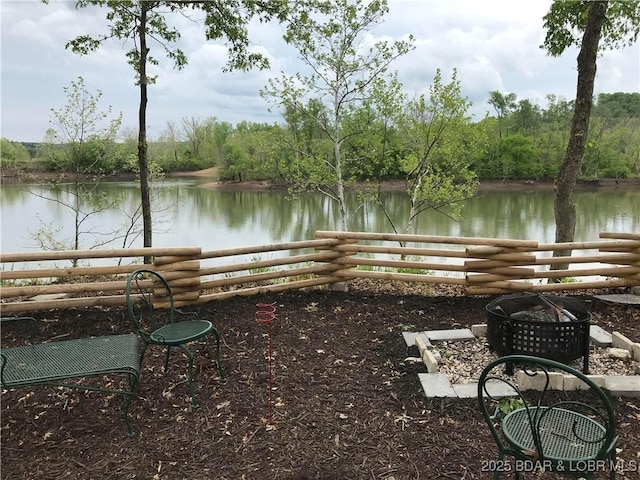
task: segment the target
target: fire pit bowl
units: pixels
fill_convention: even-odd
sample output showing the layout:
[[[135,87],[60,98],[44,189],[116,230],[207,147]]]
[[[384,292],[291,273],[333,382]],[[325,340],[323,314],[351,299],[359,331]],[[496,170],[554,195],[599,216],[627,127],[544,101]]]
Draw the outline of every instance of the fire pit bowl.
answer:
[[[581,303],[574,299],[558,296],[527,293],[520,293],[497,297],[485,307],[488,313],[487,336],[490,347],[500,356],[515,354],[531,355],[565,363],[583,357],[583,373],[588,374],[589,335],[591,314]],[[512,366],[508,366],[508,373],[512,373]]]

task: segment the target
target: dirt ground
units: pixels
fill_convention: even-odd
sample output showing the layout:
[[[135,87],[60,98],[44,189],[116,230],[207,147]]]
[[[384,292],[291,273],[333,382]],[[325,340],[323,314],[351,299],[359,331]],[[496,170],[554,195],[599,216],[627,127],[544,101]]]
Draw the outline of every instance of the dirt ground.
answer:
[[[439,293],[386,284],[352,284],[348,293],[320,289],[228,299],[199,307],[199,314],[212,320],[223,336],[222,360],[227,379],[222,382],[213,362],[213,342],[197,344],[195,385],[201,407],[193,410],[185,381],[186,361],[182,354],[173,355],[168,373],[163,375],[161,350],[149,349],[144,360],[140,388],[130,412],[136,435],[129,438],[122,417],[122,397],[45,387],[3,391],[1,399],[1,474],[3,479],[385,479],[488,479],[487,462],[496,458],[496,450],[474,400],[428,400],[423,395],[417,375],[425,366],[405,363],[408,351],[401,334],[403,329],[419,330],[470,326],[487,320],[484,308],[491,297],[467,297],[454,290]],[[35,313],[40,322],[36,342],[132,331],[123,308],[61,310]],[[577,297],[589,307],[595,323],[610,331],[619,331],[634,341],[640,341],[640,306],[608,304],[585,294]],[[640,398],[615,398],[620,440],[618,457],[628,467],[640,462]],[[256,322],[256,304],[275,302],[277,310],[271,336],[273,348],[272,402],[269,398],[268,325]],[[2,328],[2,346],[27,343],[27,326],[12,321]],[[619,471],[618,479],[640,479],[639,471]],[[529,473],[525,478],[552,478]]]

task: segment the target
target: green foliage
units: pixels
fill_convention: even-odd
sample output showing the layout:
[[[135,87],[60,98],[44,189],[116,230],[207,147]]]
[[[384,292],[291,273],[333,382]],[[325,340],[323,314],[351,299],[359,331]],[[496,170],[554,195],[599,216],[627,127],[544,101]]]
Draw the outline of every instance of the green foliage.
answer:
[[[372,42],[367,35],[370,29],[381,22],[388,9],[386,0],[304,0],[297,5],[301,7],[286,30],[285,40],[298,50],[300,58],[312,72],[307,77],[299,73],[294,77],[284,75],[278,79],[272,79],[261,94],[288,117],[293,135],[292,150],[297,165],[306,167],[301,171],[294,172],[295,180],[304,179],[303,189],[318,189],[338,204],[343,229],[348,229],[352,212],[347,212],[344,190],[356,178],[349,165],[359,160],[348,157],[342,147],[346,139],[363,132],[345,130],[345,119],[351,110],[357,108],[374,97],[378,80],[383,79],[392,61],[410,50],[412,40],[391,42],[385,41]],[[317,127],[331,144],[329,155],[317,150],[315,141],[310,142],[309,136]],[[301,120],[309,128],[298,129]],[[299,140],[307,140],[306,145]]]
[[[127,57],[140,81],[141,60],[157,65],[157,57],[146,56],[150,51],[164,53],[179,70],[186,66],[186,58],[177,46],[181,39],[179,30],[170,24],[173,14],[203,14],[207,38],[225,40],[229,56],[226,69],[267,67],[267,58],[250,50],[248,24],[253,21],[285,20],[286,37],[314,73],[274,79],[261,93],[282,111],[285,125],[265,125],[242,122],[235,127],[212,117],[203,121],[192,118],[178,126],[170,122],[158,141],[150,143],[147,162],[154,171],[189,170],[218,166],[224,179],[267,179],[289,182],[293,192],[319,189],[340,202],[340,186],[349,187],[357,180],[378,181],[406,177],[411,168],[419,165],[421,156],[406,126],[397,117],[410,115],[399,84],[389,68],[393,59],[412,48],[411,42],[372,42],[366,30],[382,21],[388,10],[386,0],[302,0],[294,2],[283,0],[213,0],[188,2],[158,1],[75,0],[76,8],[95,7],[103,9],[108,23],[105,33],[95,36],[81,35],[68,42],[66,47],[80,54],[92,54],[108,39],[117,38],[130,46]],[[444,186],[430,201],[437,207],[447,193],[475,174],[481,178],[530,178],[551,179],[557,176],[568,141],[574,102],[549,94],[547,106],[538,106],[526,99],[517,100],[515,94],[491,91],[487,99],[497,115],[473,124],[467,120],[450,124],[450,139],[437,141],[429,148],[433,166],[418,192],[429,191],[423,185]],[[580,175],[587,178],[623,178],[640,176],[639,146],[640,93],[600,93],[592,111],[592,120]],[[122,171],[141,171],[130,160],[139,155],[137,131],[118,144],[112,136],[85,135],[80,147],[71,152],[69,135],[55,126],[37,148],[37,154],[49,170],[105,174]],[[553,55],[560,55],[568,46],[580,44],[590,2],[555,1],[545,17],[547,36],[543,46]],[[640,26],[640,3],[615,1],[608,4],[600,49],[616,48],[636,42]],[[22,145],[3,138],[1,148],[3,166],[27,162]],[[468,170],[449,183],[442,181],[442,173],[460,168]],[[141,32],[150,43],[144,56],[140,50]],[[474,152],[467,135],[480,145]],[[71,112],[58,111],[66,119]]]
[[[449,83],[444,85],[439,69],[429,89],[430,93],[428,99],[423,95],[407,104],[398,116],[398,128],[402,135],[404,154],[400,161],[400,169],[406,181],[411,206],[409,216],[406,220],[405,232],[411,232],[415,218],[427,209],[433,209],[458,219],[463,206],[463,202],[474,194],[477,188],[476,174],[470,169],[473,162],[485,153],[488,141],[485,132],[473,126],[466,115],[471,103],[461,95],[461,88],[455,70]]]
[[[528,405],[520,398],[506,397],[499,400],[497,406],[498,410],[504,415],[512,412],[526,407]]]
[[[0,141],[0,160],[2,167],[18,167],[23,166],[28,163],[31,159],[29,152],[23,144],[19,142],[11,141],[3,137]]]
[[[600,93],[597,98],[597,102],[594,106],[593,115],[603,117],[628,118],[640,118],[640,93],[636,92],[628,93],[622,92],[610,93]]]
[[[37,230],[30,233],[31,237],[36,243],[41,250],[52,251],[73,250],[73,243],[70,239],[61,237],[61,233],[63,229],[61,225],[56,225],[52,222],[47,223],[41,222],[41,227]]]
[[[492,105],[497,113],[499,130],[499,138],[502,138],[503,130],[503,120],[511,111],[515,109],[516,103],[516,95],[513,93],[503,94],[498,91],[490,91],[488,103]]]
[[[575,283],[581,281],[574,277],[563,277],[561,278],[560,279],[560,283]]]
[[[410,331],[414,329],[415,329],[415,325],[410,323],[400,323],[395,326],[402,331]]]
[[[183,141],[186,132],[170,122],[156,141],[149,142],[149,167],[156,172],[185,171],[218,166],[223,179],[288,181],[293,193],[315,188],[309,178],[324,178],[327,183],[335,182],[335,176],[325,175],[323,162],[332,156],[332,144],[312,116],[329,119],[327,108],[315,99],[304,106],[314,112],[307,116],[299,109],[286,109],[284,125],[241,122],[236,126],[210,118],[203,121],[195,118],[195,125],[202,130],[198,158],[189,154],[189,141]],[[473,158],[470,168],[481,179],[551,179],[556,177],[568,141],[573,102],[548,94],[546,106],[538,105],[522,99],[504,120],[511,134],[499,138],[496,116],[488,116],[477,122],[465,121],[457,126],[456,155],[466,156],[465,149],[478,142],[485,148]],[[346,177],[374,182],[404,178],[409,164],[418,160],[410,158],[406,130],[397,117],[407,105],[392,98],[395,88],[390,80],[385,92],[349,109],[343,120],[344,131],[355,133],[346,138],[342,146]],[[582,178],[632,178],[640,176],[640,115],[635,115],[636,102],[640,95],[619,92],[612,94],[600,94],[591,119],[588,139],[580,172]],[[124,128],[120,135],[120,142],[87,140],[87,155],[81,163],[89,174],[107,174],[119,172],[140,172],[136,164],[138,141],[136,130]],[[3,166],[12,165],[3,155],[13,156],[13,147],[17,148],[24,167],[70,172],[77,170],[66,154],[66,143],[50,128],[42,143],[30,145],[35,151],[35,159],[27,160],[24,144],[2,139]]]
[[[557,176],[567,145],[572,119],[573,103],[549,94],[546,108],[532,104],[527,100],[521,100],[516,108],[505,117],[504,122],[509,125],[512,133],[500,139],[495,126],[498,119],[491,116],[478,123],[490,136],[490,147],[485,155],[475,162],[473,167],[481,179],[551,179]],[[584,178],[631,178],[640,175],[639,155],[640,151],[640,114],[635,115],[640,94],[619,92],[612,94],[601,94],[591,116],[588,138],[579,175]]]
[[[258,267],[250,268],[248,273],[252,274],[267,273],[274,270],[272,267],[264,266],[262,267]],[[253,263],[259,262],[263,260],[261,256],[260,255],[256,255],[252,257],[250,261]]]
[[[518,133],[504,138],[499,145],[498,151],[491,161],[497,161],[497,168],[493,173],[501,178],[514,179],[514,178],[537,179],[544,177],[545,173],[543,169],[543,165],[538,162],[539,154],[532,137],[527,137]]]
[[[582,35],[586,28],[588,14],[592,1],[576,1],[554,0],[548,13],[543,17],[546,36],[542,48],[546,49],[552,56],[559,56],[568,48],[572,46],[580,47],[582,40]],[[603,25],[599,49],[601,50],[622,48],[633,44],[637,39],[640,32],[640,2],[634,1],[610,1],[607,6],[606,19]]]
[[[45,165],[51,170],[69,171],[78,174],[113,173],[109,166],[116,167],[113,160],[118,148],[115,142],[122,120],[122,114],[110,119],[112,107],[101,110],[99,104],[102,94],[99,89],[95,95],[89,92],[82,76],[71,82],[71,86],[63,88],[67,98],[67,104],[59,109],[52,108],[51,128],[47,131],[40,153]]]

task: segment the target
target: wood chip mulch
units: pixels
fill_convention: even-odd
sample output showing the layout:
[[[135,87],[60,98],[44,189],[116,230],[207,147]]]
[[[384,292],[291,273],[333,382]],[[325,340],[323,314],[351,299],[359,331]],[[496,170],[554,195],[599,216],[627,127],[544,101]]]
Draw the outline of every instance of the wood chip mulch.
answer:
[[[227,378],[222,382],[214,365],[214,341],[197,343],[195,384],[200,407],[193,410],[186,382],[186,358],[177,351],[172,357],[168,373],[163,375],[163,351],[151,347],[144,360],[140,389],[130,411],[136,435],[129,438],[122,416],[123,399],[119,396],[44,387],[3,391],[1,399],[1,479],[327,479],[491,479],[487,464],[496,458],[496,449],[474,400],[428,400],[423,395],[417,373],[426,371],[423,365],[404,362],[409,353],[401,334],[403,329],[422,330],[465,327],[486,321],[485,307],[490,297],[468,297],[456,291],[427,291],[361,282],[343,293],[321,289],[237,298],[214,302],[193,310],[212,320],[223,336],[222,359]],[[35,342],[130,332],[131,326],[123,308],[59,310],[33,313],[40,323]],[[640,398],[615,398],[620,444],[618,457],[629,470],[617,472],[620,479],[640,479]],[[583,294],[578,298],[586,303],[596,324],[609,331],[617,331],[640,343],[640,307],[611,304]],[[272,402],[269,398],[268,326],[255,322],[256,304],[276,302],[277,311],[272,330],[273,354]],[[12,321],[2,328],[2,347],[28,343],[28,328]],[[524,478],[556,478],[530,472]],[[594,478],[608,478],[604,471]]]

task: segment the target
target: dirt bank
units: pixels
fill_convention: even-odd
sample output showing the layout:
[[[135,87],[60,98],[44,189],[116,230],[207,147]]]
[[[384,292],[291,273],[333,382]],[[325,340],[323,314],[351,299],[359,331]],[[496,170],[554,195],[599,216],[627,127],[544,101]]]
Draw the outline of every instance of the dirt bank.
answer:
[[[536,181],[532,180],[486,180],[480,182],[478,191],[482,192],[515,190],[528,191],[536,191],[553,190],[553,181],[549,180]],[[213,181],[202,185],[203,188],[218,190],[245,190],[262,191],[286,189],[286,185],[270,182],[260,182],[256,181],[246,182],[235,182]],[[577,189],[635,189],[640,188],[640,178],[638,179],[611,179],[589,180],[581,180],[577,182]],[[381,191],[403,191],[406,187],[406,183],[402,180],[384,181],[381,185]]]
[[[201,179],[211,179],[201,187],[214,190],[231,191],[237,190],[254,191],[287,190],[286,184],[268,181],[256,181],[236,182],[219,180],[219,170],[216,166],[202,170],[173,172],[167,173],[167,177],[195,177]],[[73,174],[50,172],[33,172],[16,171],[9,169],[1,169],[0,174],[0,183],[5,184],[25,184],[55,181],[69,181],[75,178]],[[482,180],[479,186],[479,192],[515,190],[536,191],[553,189],[553,180]],[[635,189],[640,188],[640,177],[630,179],[612,179],[578,180],[577,189]],[[84,179],[89,180],[102,179],[106,181],[119,180],[136,180],[137,176],[133,173],[121,173],[114,175],[103,176],[91,175],[83,175]],[[381,191],[400,191],[406,188],[405,180],[391,180],[381,183]]]

